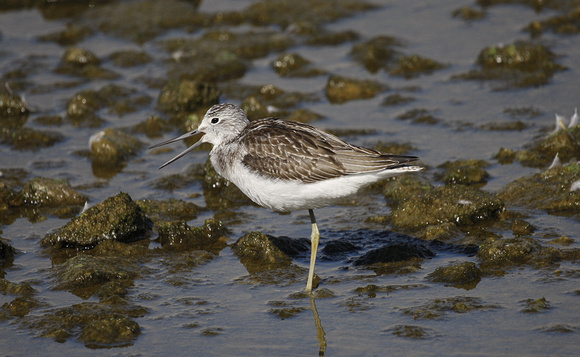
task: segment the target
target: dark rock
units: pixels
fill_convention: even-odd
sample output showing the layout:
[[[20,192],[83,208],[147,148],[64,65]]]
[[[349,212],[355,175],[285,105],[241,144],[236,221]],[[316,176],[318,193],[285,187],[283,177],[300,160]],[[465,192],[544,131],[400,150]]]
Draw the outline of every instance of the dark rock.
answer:
[[[419,258],[421,259],[434,257],[435,253],[426,246],[424,244],[412,242],[397,242],[393,243],[387,244],[380,248],[372,250],[355,260],[354,265],[356,266],[371,265],[381,263],[390,263],[404,261],[414,258]]]

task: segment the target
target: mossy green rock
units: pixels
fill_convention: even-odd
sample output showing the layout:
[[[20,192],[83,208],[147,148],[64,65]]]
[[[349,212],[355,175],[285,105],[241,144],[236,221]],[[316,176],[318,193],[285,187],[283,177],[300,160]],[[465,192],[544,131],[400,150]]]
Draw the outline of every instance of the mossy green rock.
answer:
[[[26,183],[26,184],[20,191],[26,205],[42,206],[82,206],[88,201],[88,197],[72,188],[68,182],[63,180],[41,177],[37,177]]]
[[[221,222],[211,219],[206,221],[202,227],[192,227],[183,222],[176,222],[161,224],[158,229],[159,233],[159,241],[163,248],[182,251],[191,250],[206,250],[211,251],[220,240],[223,237],[227,234],[227,229]]]
[[[565,163],[580,158],[580,125],[565,130],[561,130],[535,143],[523,150],[517,152],[514,158],[524,166],[539,167],[548,167],[557,154],[561,162]]]
[[[128,317],[122,316],[114,316],[109,318],[101,319],[93,321],[84,328],[80,336],[80,340],[84,342],[89,347],[108,347],[111,345],[122,345],[131,343],[141,333],[139,324]]]
[[[282,55],[272,62],[272,67],[280,76],[285,77],[310,77],[322,74],[325,72],[310,67],[310,62],[299,54],[291,53],[287,53]]]
[[[571,191],[572,184],[580,179],[580,165],[576,163],[565,166],[552,168],[528,177],[520,178],[510,183],[503,189],[498,194],[500,198],[510,205],[530,207],[531,208],[545,210],[551,213],[580,213],[580,191]]]
[[[370,80],[363,80],[333,75],[328,78],[326,89],[326,96],[331,103],[342,103],[353,100],[362,99],[368,99],[373,97],[386,88],[387,87],[376,81]]]
[[[477,62],[481,69],[471,71],[457,77],[465,79],[486,80],[497,80],[506,83],[505,87],[500,89],[505,89],[511,87],[536,87],[548,83],[556,72],[564,70],[565,67],[555,62],[557,55],[543,45],[538,43],[522,41],[518,41],[513,44],[487,47],[482,50],[477,58]]]
[[[76,295],[86,299],[90,297],[100,288],[104,285],[114,281],[121,282],[126,286],[131,285],[135,278],[139,277],[139,268],[135,261],[121,255],[117,256],[108,256],[78,255],[69,259],[64,263],[54,267],[53,271],[57,277],[58,283],[56,289],[69,291]]]
[[[434,224],[438,225],[451,222],[459,226],[469,225],[498,218],[499,214],[504,210],[504,202],[493,194],[468,186],[460,185],[450,185],[426,190],[424,194],[420,194],[408,197],[404,202],[393,209],[391,222],[395,227],[408,230],[418,230]]]
[[[101,166],[116,167],[123,163],[131,157],[136,155],[143,145],[141,141],[132,136],[117,129],[108,128],[92,136],[89,143],[90,147],[91,160],[94,165]]]
[[[469,160],[462,160],[454,162],[447,162],[439,166],[446,169],[440,177],[441,180],[447,184],[473,184],[485,182],[489,176],[487,172],[484,168],[490,164],[483,160],[476,160],[473,159]]]
[[[43,246],[52,246],[58,248],[68,247],[87,248],[91,248],[105,240],[115,240],[123,242],[128,242],[143,238],[150,229],[151,223],[140,208],[131,198],[127,193],[120,192],[117,196],[107,198],[106,200],[90,208],[53,233],[46,235],[42,240]]]
[[[445,267],[438,267],[432,273],[428,275],[427,279],[433,282],[437,282],[451,284],[455,286],[463,286],[472,285],[473,288],[481,279],[482,271],[473,262],[465,262]]]
[[[138,200],[137,203],[148,217],[152,219],[157,224],[177,220],[184,221],[188,221],[196,218],[201,209],[193,203],[175,199],[174,198],[166,200]]]
[[[544,267],[564,259],[562,252],[555,248],[549,247],[543,247],[539,242],[534,239],[525,237],[518,237],[516,238],[489,238],[481,244],[477,256],[481,263],[482,267],[494,269],[495,268],[507,268],[524,265],[531,265],[537,267]]]
[[[61,343],[71,338],[80,338],[90,348],[108,348],[130,344],[139,333],[138,325],[131,323],[132,319],[142,317],[147,313],[147,309],[139,306],[125,303],[118,303],[114,304],[108,303],[85,302],[68,306],[49,310],[42,314],[29,315],[20,320],[24,327],[33,331],[41,336],[51,338]],[[106,324],[102,321],[111,321]]]
[[[390,62],[396,58],[399,52],[393,48],[402,46],[402,42],[394,37],[381,35],[362,43],[356,44],[351,51],[351,55],[354,59],[356,61],[362,64],[369,72],[374,73],[385,66]]]
[[[162,90],[158,98],[158,106],[160,110],[172,113],[181,113],[185,112],[190,113],[203,108],[208,108],[215,104],[218,104],[219,100],[220,91],[215,85],[210,83],[186,79],[176,81],[169,81]]]
[[[0,120],[7,118],[22,116],[28,116],[29,110],[25,102],[19,97],[13,94],[0,93]]]
[[[292,239],[284,237],[275,237],[257,232],[251,232],[238,239],[232,246],[232,250],[238,257],[244,261],[245,266],[248,261],[252,261],[257,265],[262,265],[266,267],[280,265],[287,265],[291,263],[291,256],[308,250],[309,246],[306,239]]]

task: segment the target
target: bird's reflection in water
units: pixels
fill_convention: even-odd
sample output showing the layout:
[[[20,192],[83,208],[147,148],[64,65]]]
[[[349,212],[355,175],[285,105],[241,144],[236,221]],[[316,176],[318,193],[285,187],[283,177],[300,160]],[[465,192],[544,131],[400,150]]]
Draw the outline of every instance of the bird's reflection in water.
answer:
[[[311,297],[310,298],[311,310],[312,310],[317,331],[317,336],[319,347],[319,356],[324,356],[327,344],[325,333],[316,306],[315,298]]]

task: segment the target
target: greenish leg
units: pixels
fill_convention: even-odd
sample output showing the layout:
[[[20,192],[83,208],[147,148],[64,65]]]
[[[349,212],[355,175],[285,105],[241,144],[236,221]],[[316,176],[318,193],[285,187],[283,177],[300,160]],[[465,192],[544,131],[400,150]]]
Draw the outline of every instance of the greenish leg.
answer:
[[[320,235],[315,218],[313,210],[309,209],[310,220],[312,224],[311,243],[311,254],[310,265],[307,283],[306,292],[311,293],[312,289],[314,274],[314,270],[320,237]]]

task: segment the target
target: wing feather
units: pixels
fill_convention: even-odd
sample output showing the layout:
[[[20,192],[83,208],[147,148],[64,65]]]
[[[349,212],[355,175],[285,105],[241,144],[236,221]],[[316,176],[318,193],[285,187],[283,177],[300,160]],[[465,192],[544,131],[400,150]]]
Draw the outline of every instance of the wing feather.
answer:
[[[364,148],[349,144],[331,134],[318,130],[310,125],[271,118],[267,118],[251,122],[244,132],[238,138],[239,144],[245,152],[243,159],[243,164],[261,175],[286,180],[297,180],[307,183],[315,182],[347,175],[380,171],[401,166],[409,162],[416,161],[418,157],[386,154],[370,149]]]

